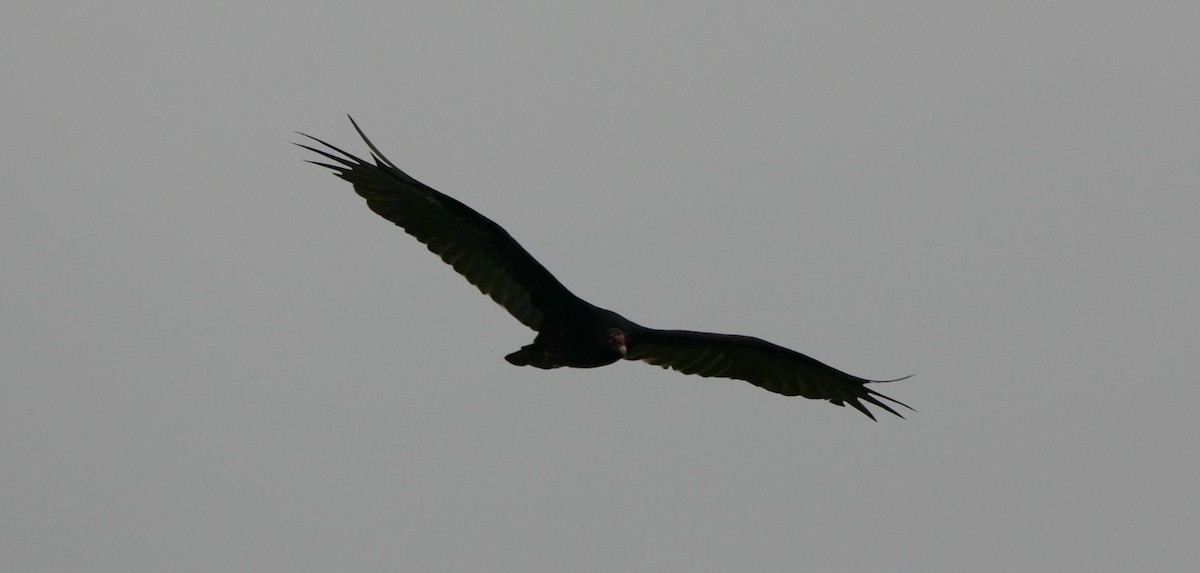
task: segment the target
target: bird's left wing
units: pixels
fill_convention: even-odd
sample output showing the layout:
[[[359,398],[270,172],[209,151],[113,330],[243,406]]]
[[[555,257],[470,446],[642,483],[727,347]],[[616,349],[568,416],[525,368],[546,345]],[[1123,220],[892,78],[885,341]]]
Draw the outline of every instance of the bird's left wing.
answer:
[[[767,390],[785,395],[827,400],[837,405],[848,404],[875,420],[875,416],[862,403],[867,402],[897,416],[904,417],[884,401],[913,409],[905,404],[865,387],[869,383],[891,382],[863,379],[838,370],[805,355],[754,337],[675,330],[644,329],[630,342],[626,358],[642,361],[688,374],[744,380]]]
[[[332,163],[310,162],[333,170],[338,176],[352,184],[356,192],[365,199],[371,210],[394,223],[419,240],[485,294],[489,296],[521,322],[535,330],[540,330],[545,313],[586,304],[571,293],[545,268],[499,225],[462,203],[414,179],[382,155],[351,118],[352,123],[371,151],[373,162],[365,161],[322,140],[302,134],[329,149],[325,150],[301,144],[296,144],[327,158]]]

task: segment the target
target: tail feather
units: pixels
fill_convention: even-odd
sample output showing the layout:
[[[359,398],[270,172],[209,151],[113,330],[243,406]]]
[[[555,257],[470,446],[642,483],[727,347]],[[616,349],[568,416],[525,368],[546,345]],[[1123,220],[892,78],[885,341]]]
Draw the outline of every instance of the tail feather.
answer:
[[[535,344],[531,344],[523,347],[519,350],[509,354],[504,358],[510,363],[517,366],[532,366],[543,369],[552,369],[561,366],[550,359],[549,353],[540,348]]]

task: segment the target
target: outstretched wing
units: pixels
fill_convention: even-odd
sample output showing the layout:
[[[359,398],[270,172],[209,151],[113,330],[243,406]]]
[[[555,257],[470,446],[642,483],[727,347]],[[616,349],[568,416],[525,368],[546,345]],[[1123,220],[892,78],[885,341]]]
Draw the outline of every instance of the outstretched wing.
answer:
[[[519,321],[535,330],[540,330],[545,313],[584,304],[523,248],[499,225],[458,201],[423,184],[402,171],[380,153],[351,118],[351,123],[370,149],[373,163],[365,161],[322,140],[301,134],[326,147],[328,151],[297,143],[332,162],[308,161],[333,170],[337,176],[351,183],[358,194],[365,199],[371,210],[402,228],[425,245],[485,294],[501,305]]]
[[[687,374],[743,380],[770,391],[785,395],[827,400],[839,406],[848,404],[875,420],[863,402],[872,404],[897,416],[904,417],[882,400],[913,410],[909,406],[865,387],[867,383],[889,382],[862,379],[840,371],[802,354],[754,337],[675,330],[644,329],[630,342],[626,358],[640,360]]]

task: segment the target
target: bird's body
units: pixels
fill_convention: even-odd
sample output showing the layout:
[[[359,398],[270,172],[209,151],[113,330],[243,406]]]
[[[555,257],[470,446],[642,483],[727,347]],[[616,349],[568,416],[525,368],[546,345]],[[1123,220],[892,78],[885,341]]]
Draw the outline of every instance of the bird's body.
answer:
[[[659,330],[640,326],[616,313],[593,305],[574,295],[497,224],[458,201],[415,180],[386,159],[354,123],[356,129],[371,150],[374,163],[367,162],[321,140],[306,136],[327,147],[329,151],[301,145],[334,163],[317,162],[352,184],[373,211],[403,228],[521,322],[538,332],[533,342],[505,357],[513,365],[543,368],[571,367],[586,368],[604,366],[623,359],[640,360],[689,374],[745,380],[770,391],[786,395],[828,400],[837,405],[848,404],[874,419],[862,400],[900,417],[899,413],[880,399],[908,408],[905,404],[866,388],[864,384],[876,382],[847,374],[797,352],[754,337],[675,330]]]

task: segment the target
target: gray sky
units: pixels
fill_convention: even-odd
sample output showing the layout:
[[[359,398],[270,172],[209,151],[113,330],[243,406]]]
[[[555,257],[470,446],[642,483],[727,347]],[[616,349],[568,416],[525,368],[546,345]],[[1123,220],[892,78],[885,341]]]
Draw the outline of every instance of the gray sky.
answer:
[[[858,571],[1183,571],[1200,560],[1200,448],[1197,438],[1200,234],[1200,6],[1194,2],[1122,3],[827,3],[781,8],[685,3],[454,3],[448,2],[116,3],[18,2],[0,23],[2,301],[0,349],[0,559],[10,571]],[[631,362],[589,371],[514,369],[501,357],[533,339],[531,333],[398,229],[369,212],[345,183],[302,161],[296,129],[362,153],[345,113],[351,112],[388,156],[419,178],[500,222],[577,294],[644,324],[757,335],[865,377],[916,376],[881,389],[918,409],[906,420],[870,421],[851,409],[774,395],[740,382],[690,377]]]

